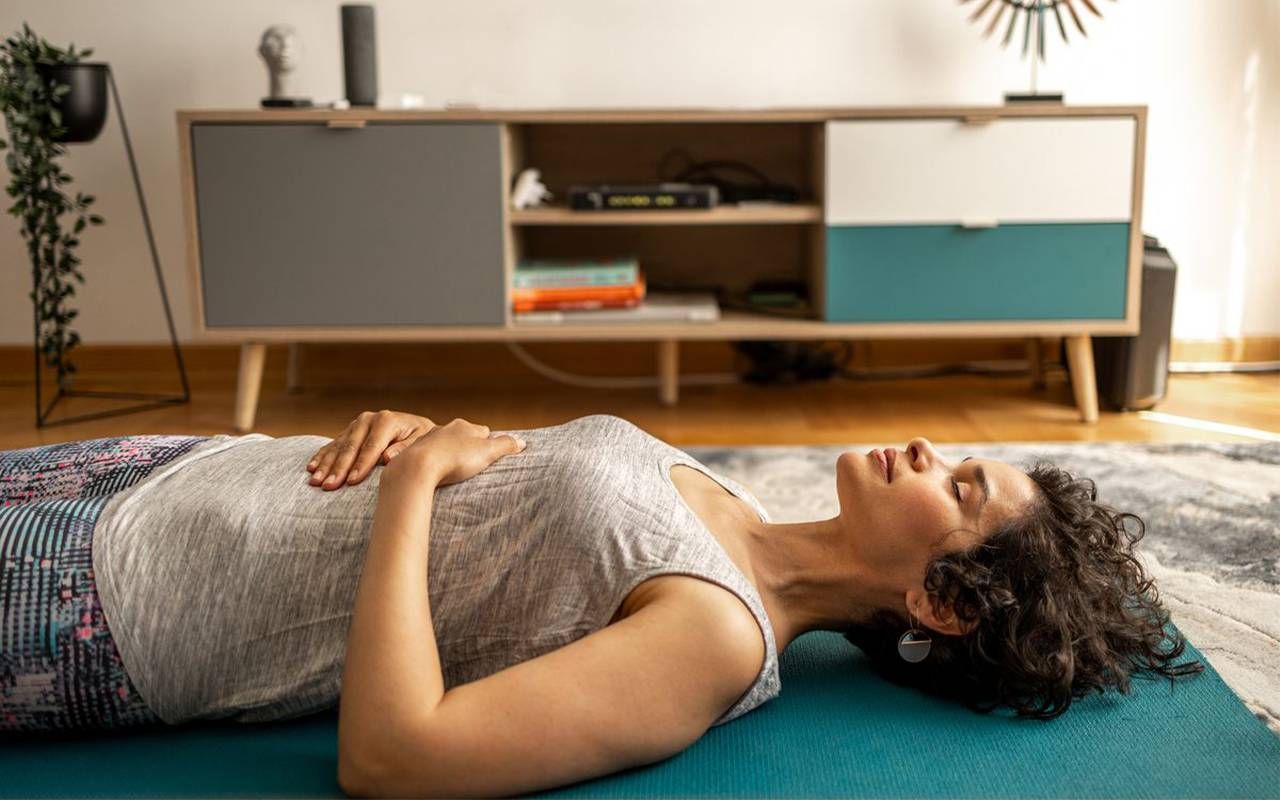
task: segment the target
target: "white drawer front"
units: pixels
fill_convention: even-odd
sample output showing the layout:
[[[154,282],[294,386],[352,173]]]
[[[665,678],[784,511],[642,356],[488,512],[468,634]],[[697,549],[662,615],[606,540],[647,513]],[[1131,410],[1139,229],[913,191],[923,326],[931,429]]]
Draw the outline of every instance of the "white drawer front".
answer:
[[[1131,220],[1135,121],[1129,117],[1001,118],[982,124],[966,124],[958,119],[830,121],[826,128],[826,222],[830,225],[865,224],[969,224],[980,226],[1006,222],[1110,222]]]

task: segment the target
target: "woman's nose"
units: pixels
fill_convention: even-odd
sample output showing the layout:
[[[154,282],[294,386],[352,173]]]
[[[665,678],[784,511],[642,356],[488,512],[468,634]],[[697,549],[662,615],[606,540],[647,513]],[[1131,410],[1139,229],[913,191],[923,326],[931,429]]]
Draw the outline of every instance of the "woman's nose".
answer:
[[[926,468],[936,459],[938,454],[931,442],[926,437],[916,437],[907,442],[906,451],[910,460],[910,465],[914,468]]]

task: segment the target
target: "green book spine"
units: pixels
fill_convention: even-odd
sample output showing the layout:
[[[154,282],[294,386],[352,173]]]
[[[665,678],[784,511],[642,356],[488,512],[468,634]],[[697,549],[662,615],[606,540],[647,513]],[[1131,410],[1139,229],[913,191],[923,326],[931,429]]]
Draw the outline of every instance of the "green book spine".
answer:
[[[547,288],[577,286],[628,285],[635,283],[639,276],[638,263],[633,259],[613,262],[531,260],[522,261],[515,271],[512,284],[517,288]]]

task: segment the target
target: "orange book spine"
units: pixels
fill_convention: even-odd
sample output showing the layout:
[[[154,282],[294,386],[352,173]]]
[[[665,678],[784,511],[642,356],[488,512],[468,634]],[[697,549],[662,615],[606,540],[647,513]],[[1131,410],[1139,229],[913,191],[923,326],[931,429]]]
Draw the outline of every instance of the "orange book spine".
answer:
[[[533,302],[557,300],[573,301],[578,300],[607,300],[642,299],[645,294],[645,282],[642,278],[633,285],[622,286],[559,287],[555,288],[512,288],[512,300],[518,302]]]
[[[598,300],[594,299],[574,300],[546,300],[538,301],[516,300],[513,305],[513,311],[517,313],[531,311],[556,310],[588,310],[606,308],[624,308],[633,307],[639,304],[640,300],[636,298],[617,300]]]

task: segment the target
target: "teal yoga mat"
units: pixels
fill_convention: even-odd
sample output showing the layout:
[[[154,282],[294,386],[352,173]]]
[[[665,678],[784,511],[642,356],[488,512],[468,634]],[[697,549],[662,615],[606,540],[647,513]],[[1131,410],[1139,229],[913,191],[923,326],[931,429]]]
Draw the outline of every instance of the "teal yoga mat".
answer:
[[[1248,710],[1213,669],[1170,685],[1165,679],[1135,679],[1132,695],[1093,695],[1076,701],[1062,717],[1046,722],[1016,718],[1005,709],[985,716],[886,682],[872,674],[864,656],[835,633],[815,631],[800,638],[781,658],[782,695],[727,725],[712,729],[690,748],[664,762],[532,795],[550,797],[770,797],[1228,798],[1280,798],[1280,738]],[[336,797],[336,714],[325,714],[273,725],[203,724],[144,733],[0,745],[0,797]],[[1182,659],[1204,658],[1189,645]]]

